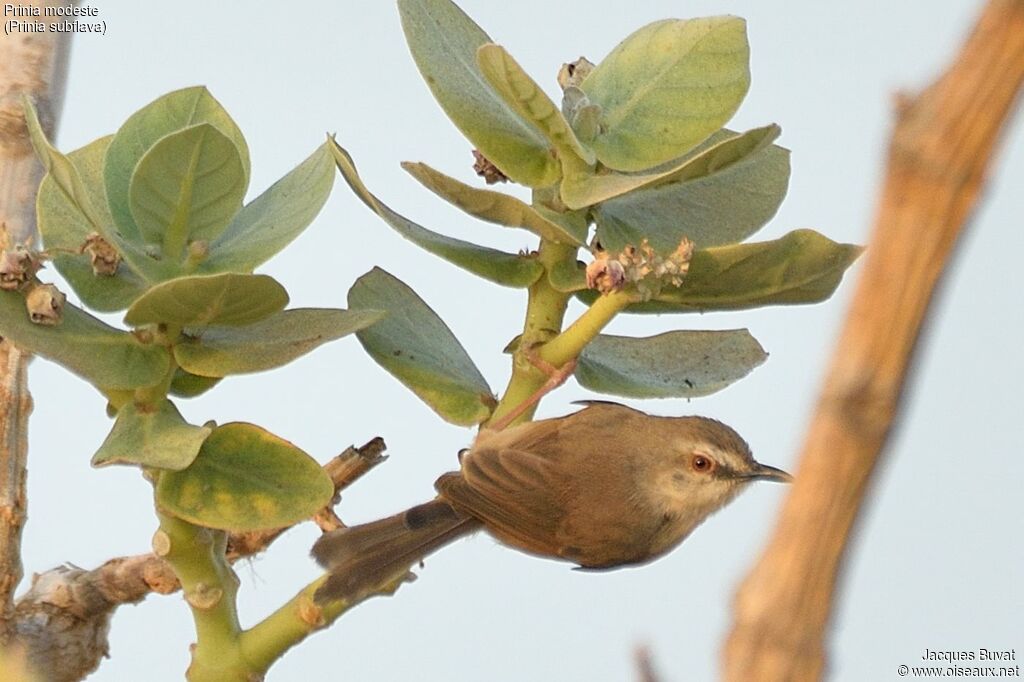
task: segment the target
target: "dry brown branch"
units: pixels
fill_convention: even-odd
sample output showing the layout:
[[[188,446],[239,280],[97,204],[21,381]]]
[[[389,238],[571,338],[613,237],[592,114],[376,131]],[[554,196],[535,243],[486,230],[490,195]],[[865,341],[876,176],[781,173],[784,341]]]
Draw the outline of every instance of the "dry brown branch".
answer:
[[[36,101],[42,123],[48,134],[53,135],[62,105],[71,33],[42,33],[4,36],[0,43],[0,222],[12,241],[25,243],[37,240],[34,197],[42,176],[42,168],[33,154],[23,121],[21,96],[27,94]],[[13,613],[13,594],[23,575],[20,550],[21,533],[26,511],[25,486],[27,451],[27,422],[31,407],[26,374],[28,355],[0,341],[0,646],[8,641]],[[68,6],[71,2],[36,1],[19,3],[24,6]]]
[[[64,565],[33,577],[31,589],[18,600],[13,621],[15,631],[26,652],[32,668],[52,682],[75,682],[96,669],[108,650],[107,637],[111,617],[119,605],[139,602],[150,593],[171,594],[181,587],[168,563],[154,554],[149,554],[114,558],[92,571]],[[332,506],[339,500],[340,492],[384,460],[384,442],[379,436],[360,448],[350,447],[323,466],[334,483],[336,493]],[[288,528],[232,534],[228,542],[228,557],[231,562],[262,552]],[[329,507],[317,514],[319,519],[328,512],[334,517],[333,509]]]
[[[949,71],[918,96],[902,99],[889,151],[887,174],[864,269],[800,457],[796,480],[767,549],[739,589],[735,604],[735,624],[724,651],[724,679],[735,682],[816,680],[822,676],[826,660],[823,638],[830,614],[836,581],[850,531],[862,504],[868,481],[895,419],[915,347],[935,287],[977,199],[1002,125],[1010,114],[1024,79],[1024,0],[991,0]]]

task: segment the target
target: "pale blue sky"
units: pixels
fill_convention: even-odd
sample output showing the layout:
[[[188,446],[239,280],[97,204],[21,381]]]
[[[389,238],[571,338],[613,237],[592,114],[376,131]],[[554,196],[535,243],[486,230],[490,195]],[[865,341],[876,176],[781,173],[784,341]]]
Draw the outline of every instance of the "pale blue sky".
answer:
[[[1003,147],[987,196],[944,284],[919,360],[906,412],[856,535],[830,642],[832,680],[897,680],[896,669],[930,649],[1024,648],[1022,455],[1019,260],[1024,248],[1024,123],[1019,115]],[[58,146],[67,151],[114,130],[131,112],[168,90],[204,83],[232,114],[249,140],[254,195],[300,161],[332,130],[352,153],[368,185],[396,209],[436,230],[514,250],[531,246],[531,236],[473,221],[429,194],[399,168],[400,160],[421,160],[470,182],[470,148],[436,106],[407,53],[392,1],[267,3],[178,1],[174,3],[96,2],[108,34],[76,38]],[[734,589],[769,534],[785,488],[764,483],[708,522],[671,555],[645,568],[586,575],[503,548],[481,534],[429,558],[420,580],[391,598],[370,601],[294,650],[272,669],[269,679],[494,681],[541,680],[614,682],[632,679],[632,648],[648,643],[666,682],[713,680]],[[839,241],[864,242],[873,211],[895,91],[922,87],[949,58],[982,3],[968,0],[840,3],[731,0],[592,2],[462,0],[461,6],[553,94],[558,66],[582,54],[596,62],[629,32],[655,19],[731,13],[747,17],[752,50],[753,88],[731,125],[739,130],[777,121],[794,156],[789,198],[758,239],[809,226]],[[346,494],[340,510],[347,522],[367,521],[429,498],[435,476],[455,466],[455,452],[471,440],[471,432],[445,424],[367,358],[354,339],[344,339],[270,375],[229,379],[208,395],[181,405],[194,422],[244,420],[261,424],[324,461],[346,445],[384,436],[392,459]],[[26,571],[40,571],[65,561],[90,568],[112,556],[146,551],[155,524],[147,486],[131,468],[90,469],[88,460],[110,426],[98,393],[41,359],[32,365],[30,508],[25,538]],[[341,180],[321,216],[290,250],[261,269],[286,285],[296,306],[343,306],[350,283],[376,263],[409,283],[445,318],[497,391],[507,379],[508,358],[499,352],[521,324],[524,294],[477,280],[404,242],[354,198]],[[761,461],[788,468],[794,459],[851,287],[856,267],[833,299],[821,305],[702,316],[619,318],[611,331],[642,336],[673,328],[750,328],[772,357],[745,380],[715,396],[693,401],[632,402],[658,414],[703,414],[727,421],[744,435]],[[102,682],[181,680],[192,635],[190,616],[178,595],[120,609],[113,623],[110,660],[90,679]],[[318,573],[306,554],[317,533],[310,525],[289,533],[265,556],[240,566],[242,618],[251,625]],[[585,392],[572,382],[543,403],[541,416],[563,415]]]

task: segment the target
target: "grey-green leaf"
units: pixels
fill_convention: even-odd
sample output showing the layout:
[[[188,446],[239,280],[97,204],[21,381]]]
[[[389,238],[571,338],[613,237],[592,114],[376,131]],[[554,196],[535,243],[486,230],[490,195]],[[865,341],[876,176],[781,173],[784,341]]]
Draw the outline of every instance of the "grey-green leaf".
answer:
[[[654,300],[631,305],[625,311],[639,313],[700,312],[719,310],[738,310],[765,306],[816,303],[829,298],[838,286],[844,273],[862,252],[862,247],[837,243],[814,231],[805,229],[791,232],[777,240],[725,246],[696,251],[690,263],[689,272],[680,287],[665,287]],[[591,290],[577,294],[586,301],[596,296]]]
[[[121,233],[127,240],[141,242],[140,235],[130,210],[129,193],[131,177],[142,157],[161,137],[200,123],[209,123],[229,139],[237,149],[244,173],[244,184],[247,188],[250,171],[249,151],[242,133],[223,107],[202,85],[174,91],[160,97],[131,115],[117,132],[108,149],[104,171],[108,199],[113,217]]]
[[[568,158],[573,157],[587,164],[593,165],[596,160],[594,152],[581,144],[560,110],[535,82],[502,46],[494,44],[486,44],[477,49],[477,63],[483,74],[492,87],[516,113],[541,131],[558,154],[563,162]]]
[[[24,296],[16,292],[0,292],[0,335],[16,345],[54,361],[98,387],[117,390],[151,386],[161,380],[169,370],[170,355],[163,347],[141,343],[134,335],[107,325],[73,305],[65,304],[62,322],[56,326],[44,326],[31,322],[26,311]]]
[[[564,244],[582,245],[586,237],[587,226],[585,221],[581,221],[571,229],[564,225],[550,220],[535,208],[514,197],[500,192],[472,187],[442,173],[423,163],[404,162],[401,166],[423,185],[445,200],[469,214],[491,223],[526,229],[543,238]]]
[[[88,307],[103,312],[121,311],[146,290],[146,281],[133,269],[128,261],[123,261],[114,276],[99,276],[94,273],[88,254],[78,252],[95,228],[79,207],[68,194],[61,190],[53,176],[47,175],[40,185],[36,205],[38,226],[46,248],[52,254],[54,265]],[[77,170],[91,205],[96,209],[99,219],[112,230],[113,224],[107,206],[103,181],[103,159],[112,136],[106,136],[66,155]]]
[[[374,310],[311,309],[294,309],[277,313],[260,322],[240,328],[209,327],[191,341],[174,346],[174,356],[181,367],[193,374],[205,377],[221,377],[229,375],[264,371],[284,365],[326,343],[370,326],[382,318],[385,313]]]
[[[221,234],[240,208],[246,189],[246,172],[237,148],[229,138],[209,123],[201,123],[164,136],[144,154],[130,180],[129,205],[142,237],[149,244],[161,245],[163,257],[176,262],[181,260],[183,250],[190,241],[211,241]]]
[[[770,138],[750,139],[751,134],[778,127],[771,126],[732,138],[713,147],[680,170],[692,169],[689,177],[682,173],[668,182],[659,182],[616,197],[595,207],[593,214],[597,224],[597,236],[603,248],[617,252],[627,244],[639,244],[646,238],[657,251],[671,251],[684,236],[696,243],[701,249],[743,241],[756,232],[774,216],[786,194],[790,171],[788,150],[770,143]]]
[[[380,268],[375,268],[358,279],[349,291],[348,300],[351,309],[383,310],[388,314],[383,320],[357,333],[358,339],[373,359],[417,395],[445,420],[458,425],[475,425],[487,419],[496,404],[488,384],[452,332],[430,307],[405,284]]]
[[[112,464],[125,464],[177,471],[188,467],[197,456],[203,443],[212,431],[209,427],[192,425],[186,422],[172,402],[165,399],[155,406],[140,406],[130,401],[119,410],[115,424],[102,445],[92,458],[92,465],[97,467]]]
[[[238,212],[225,231],[211,244],[208,258],[198,267],[202,272],[221,272],[225,271],[250,272],[283,249],[304,231],[319,213],[330,194],[336,173],[334,161],[329,149],[329,143],[324,143],[306,159]]]
[[[638,171],[658,165],[681,155],[726,123],[741,103],[749,87],[749,51],[744,20],[737,17],[722,16],[687,20],[664,20],[647,25],[626,38],[579,85],[591,101],[603,108],[602,133],[591,142],[599,160],[608,167],[622,171]]]
[[[598,392],[633,398],[688,398],[704,396],[720,390],[743,377],[766,360],[767,355],[753,336],[745,329],[722,331],[673,331],[646,338],[599,335],[586,347],[579,357],[574,376],[582,386]]]
[[[201,327],[209,325],[239,326],[254,323],[283,310],[288,301],[288,294],[282,285],[267,275],[223,273],[215,275],[202,275],[182,277],[164,282],[153,287],[133,303],[125,315],[125,323],[135,326],[157,323],[165,323],[186,327]]]
[[[214,387],[221,381],[221,377],[213,377],[199,376],[186,371],[179,367],[175,371],[168,391],[170,395],[185,398],[191,398],[196,397],[210,390]]]
[[[351,158],[345,150],[332,140],[332,151],[338,167],[346,181],[359,198],[402,236],[425,250],[485,279],[502,285],[523,288],[530,286],[543,273],[543,267],[532,257],[508,253],[456,239],[431,231],[396,213],[371,193],[363,183]]]
[[[480,46],[492,42],[488,35],[450,0],[399,0],[398,5],[407,42],[417,66],[438,102],[455,125],[479,150],[507,176],[516,182],[532,187],[543,187],[554,183],[559,177],[559,165],[542,134],[509,107],[487,82],[476,63],[476,52]]]

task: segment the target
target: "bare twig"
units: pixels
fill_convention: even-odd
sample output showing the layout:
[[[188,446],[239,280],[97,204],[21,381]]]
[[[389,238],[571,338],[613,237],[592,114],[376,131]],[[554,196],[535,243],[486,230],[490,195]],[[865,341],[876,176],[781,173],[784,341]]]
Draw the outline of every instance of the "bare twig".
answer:
[[[887,175],[862,276],[803,448],[795,483],[767,549],[739,589],[735,605],[735,625],[724,650],[724,679],[731,681],[820,679],[825,663],[824,632],[830,616],[836,581],[851,528],[864,499],[868,481],[895,419],[915,347],[935,287],[979,195],[991,155],[1024,80],[1024,0],[991,0],[951,68],[921,95],[902,99],[890,148]]]
[[[13,242],[32,243],[36,240],[35,207],[33,199],[42,176],[42,168],[33,155],[22,114],[21,96],[27,94],[36,101],[44,127],[51,137],[62,105],[71,34],[45,32],[5,37],[0,43],[0,222]],[[0,646],[7,642],[12,630],[13,594],[23,575],[20,550],[21,533],[26,511],[25,484],[27,453],[27,420],[32,407],[26,380],[27,355],[4,342],[0,342]],[[25,6],[69,6],[71,2],[36,1],[20,3]]]
[[[642,645],[635,648],[634,654],[637,670],[637,678],[638,682],[660,682],[660,679],[655,669],[650,649],[646,645]]]
[[[92,570],[63,566],[35,576],[30,590],[18,600],[13,622],[17,636],[24,646],[33,669],[54,682],[73,682],[94,671],[108,651],[107,636],[111,617],[119,605],[139,602],[150,593],[171,594],[181,587],[168,562],[152,553],[134,556],[115,558]],[[386,459],[384,442],[379,436],[360,448],[350,447],[323,466],[334,483],[336,493],[332,505],[338,501],[341,492],[368,471]],[[288,528],[235,534],[230,535],[227,556],[231,562],[262,552]]]

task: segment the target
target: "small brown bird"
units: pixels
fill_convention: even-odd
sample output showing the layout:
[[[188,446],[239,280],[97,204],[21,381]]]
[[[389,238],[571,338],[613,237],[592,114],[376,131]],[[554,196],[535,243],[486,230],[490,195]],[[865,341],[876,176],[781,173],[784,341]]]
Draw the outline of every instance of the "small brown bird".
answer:
[[[754,480],[791,481],[789,473],[755,461],[746,442],[731,427],[704,417],[656,417],[616,403],[590,402],[583,410],[563,417],[525,423],[499,431],[483,429],[461,459],[461,471],[444,474],[435,482],[436,499],[382,520],[326,533],[315,544],[311,553],[331,574],[315,595],[318,602],[355,598],[367,590],[402,575],[410,566],[438,548],[482,527],[505,544],[535,555],[570,560],[585,568],[601,569],[649,562],[674,548],[711,514],[724,506]]]

